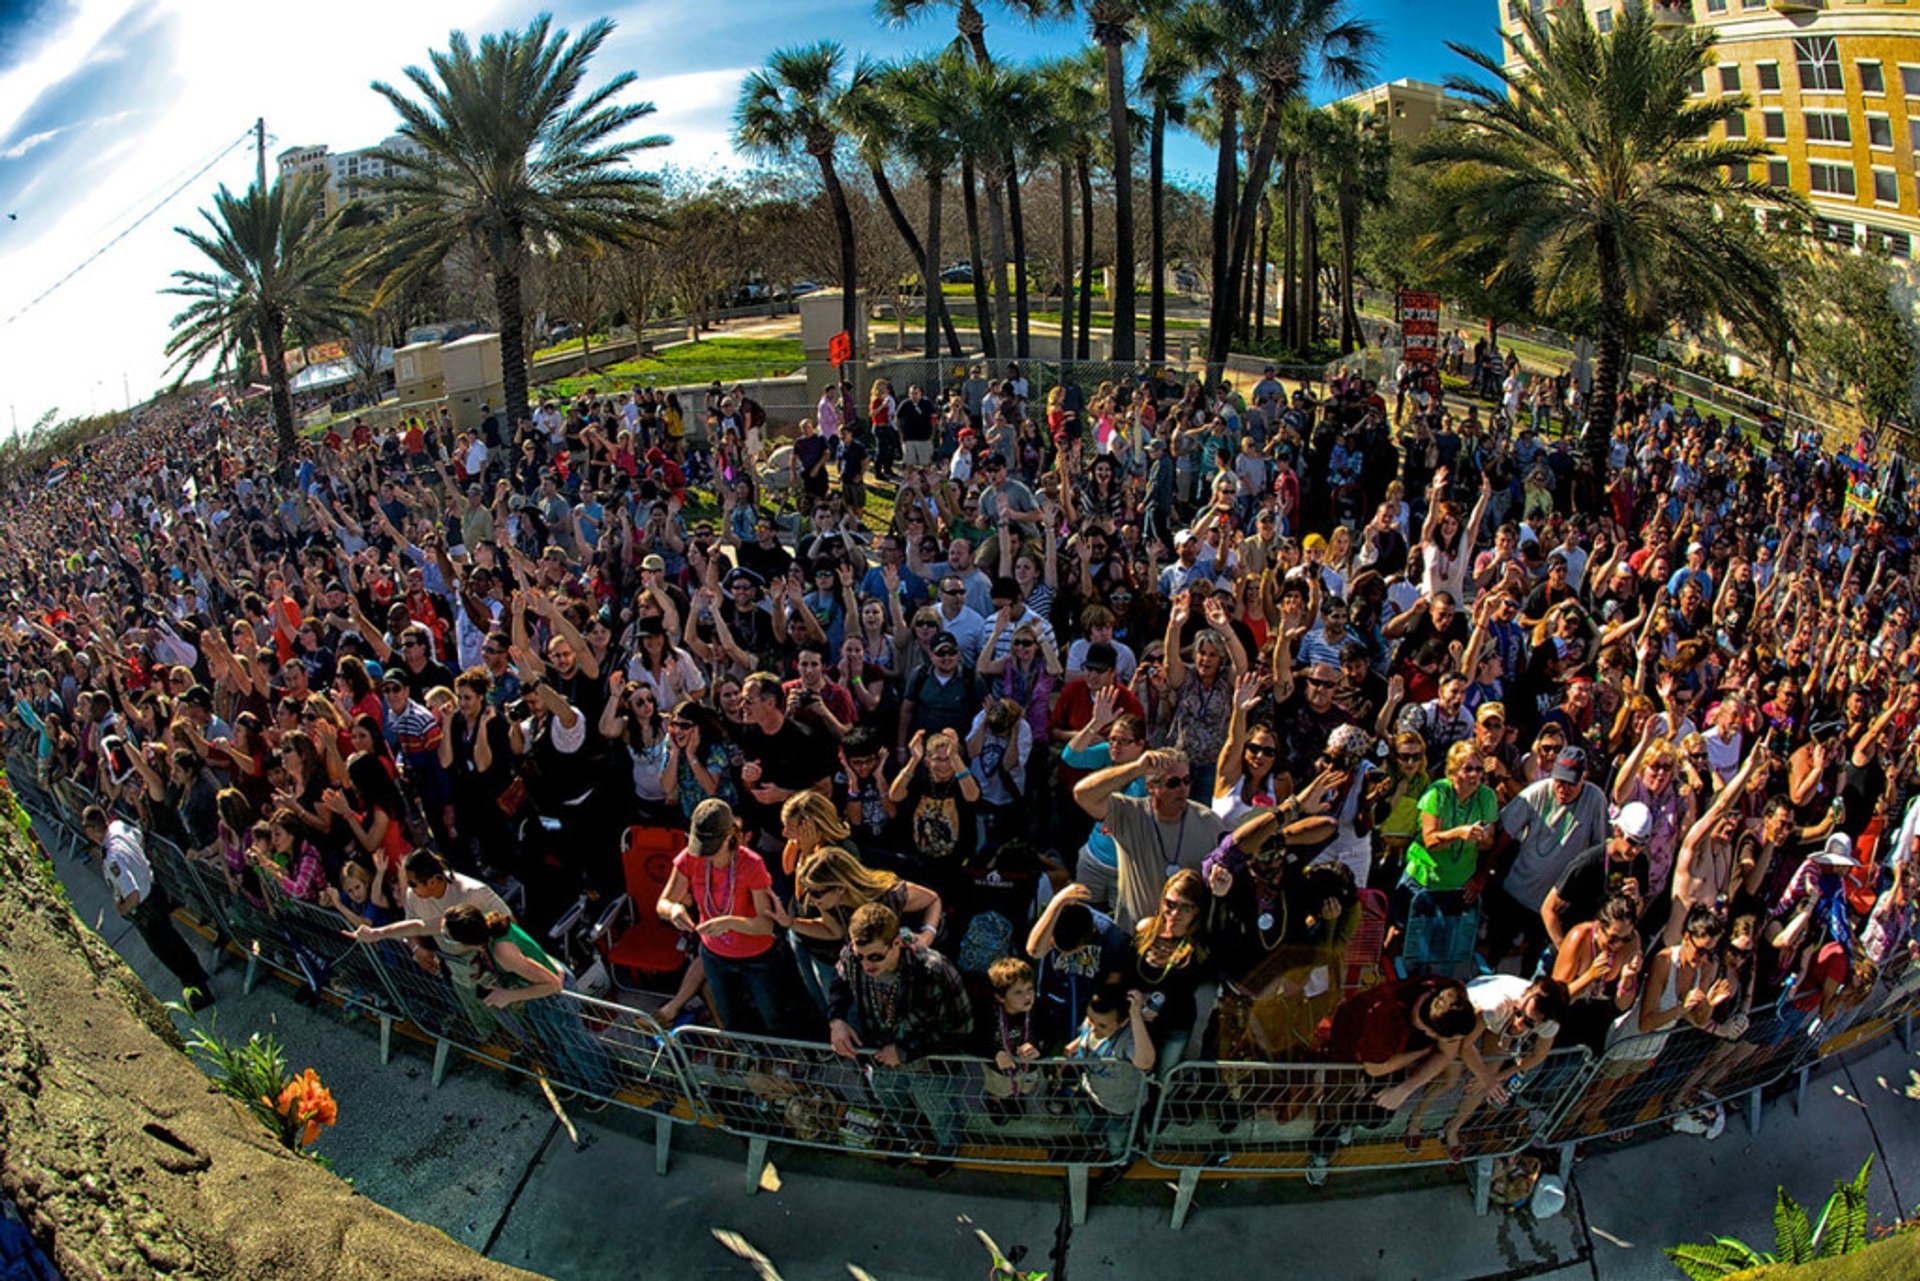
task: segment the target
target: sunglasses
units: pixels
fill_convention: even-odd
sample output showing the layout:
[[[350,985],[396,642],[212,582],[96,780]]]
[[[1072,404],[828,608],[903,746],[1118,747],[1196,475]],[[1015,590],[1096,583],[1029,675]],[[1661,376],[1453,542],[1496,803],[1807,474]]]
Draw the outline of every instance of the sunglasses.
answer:
[[[1323,679],[1310,677],[1306,680],[1306,684],[1310,687],[1315,688],[1335,688],[1336,682]]]
[[[1396,758],[1403,763],[1414,764],[1424,761],[1424,754],[1420,752],[1415,751],[1413,752],[1404,752],[1396,753]]]
[[[1199,911],[1198,905],[1188,901],[1175,898],[1169,898],[1162,901],[1164,911],[1174,914]]]
[[[1484,774],[1484,768],[1476,764],[1462,765],[1457,772],[1463,776],[1477,776]]]
[[[1276,747],[1260,744],[1248,744],[1244,750],[1246,755],[1267,758],[1273,758],[1276,754]]]
[[[1161,778],[1157,785],[1165,789],[1173,790],[1187,787],[1191,781],[1190,775],[1182,775],[1180,776],[1166,776]]]
[[[876,965],[884,963],[892,953],[892,945],[877,952],[862,952],[856,953],[857,959],[864,964]]]

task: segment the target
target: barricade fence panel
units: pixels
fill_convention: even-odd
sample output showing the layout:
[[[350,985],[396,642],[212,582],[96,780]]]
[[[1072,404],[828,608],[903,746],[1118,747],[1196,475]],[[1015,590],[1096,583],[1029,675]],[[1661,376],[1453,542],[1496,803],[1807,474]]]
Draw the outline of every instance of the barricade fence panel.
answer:
[[[1584,1048],[1554,1050],[1532,1070],[1501,1083],[1498,1097],[1479,1087],[1461,1061],[1415,1092],[1405,1091],[1402,1076],[1373,1077],[1360,1064],[1183,1062],[1169,1073],[1143,1143],[1146,1160],[1165,1169],[1208,1167],[1236,1171],[1304,1174],[1318,1164],[1334,1170],[1385,1169],[1505,1156],[1524,1150],[1588,1077],[1592,1058]],[[1449,1151],[1445,1131],[1459,1117],[1458,1148]]]
[[[845,1059],[825,1045],[688,1027],[674,1032],[704,1109],[722,1129],[748,1138],[886,1156],[915,1156],[1006,1166],[1115,1165],[1128,1161],[1138,1112],[1146,1093],[1144,1074],[1127,1063],[1057,1059],[1032,1060],[1008,1072],[983,1059],[937,1056],[888,1067],[867,1051]]]
[[[416,953],[412,940],[358,944],[341,912],[269,891],[254,899],[229,882],[222,864],[191,858],[172,841],[149,833],[147,844],[156,879],[184,913],[259,962],[356,1010],[397,1022],[513,1071],[668,1121],[703,1122],[744,1138],[871,1155],[943,1158],[1000,1167],[1119,1166],[1138,1158],[1188,1178],[1209,1172],[1267,1174],[1393,1168],[1489,1159],[1652,1127],[1745,1096],[1903,1027],[1920,1012],[1920,968],[1905,951],[1886,966],[1867,998],[1818,1014],[1784,1001],[1759,1007],[1715,1036],[1683,1022],[1649,1034],[1617,1036],[1598,1059],[1583,1048],[1557,1049],[1529,1072],[1502,1082],[1503,1099],[1470,1088],[1471,1074],[1448,1072],[1407,1097],[1380,1096],[1401,1084],[1350,1064],[1185,1062],[1156,1087],[1128,1062],[1042,1059],[1008,1072],[980,1058],[936,1057],[889,1067],[868,1052],[842,1059],[828,1046],[690,1027],[669,1033],[646,1011],[570,991],[498,1007],[487,1002],[473,958],[451,951]],[[93,801],[83,790],[53,786],[17,747],[7,760],[7,781],[52,857],[83,854],[74,801]],[[1449,1148],[1447,1127],[1458,1116],[1458,1144]]]

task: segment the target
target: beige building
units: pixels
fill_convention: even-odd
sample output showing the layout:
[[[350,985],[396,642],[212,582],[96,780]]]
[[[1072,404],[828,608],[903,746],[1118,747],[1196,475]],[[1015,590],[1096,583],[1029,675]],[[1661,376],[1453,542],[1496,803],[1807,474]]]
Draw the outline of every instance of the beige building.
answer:
[[[282,179],[289,179],[303,172],[317,170],[324,174],[323,213],[330,215],[345,203],[373,198],[372,180],[388,173],[389,165],[373,153],[379,149],[417,153],[418,145],[397,133],[382,141],[378,147],[342,153],[331,153],[325,145],[291,147],[279,153],[277,162]]]
[[[1361,112],[1386,119],[1393,142],[1397,145],[1415,144],[1438,123],[1461,105],[1461,100],[1451,95],[1441,86],[1407,78],[1401,78],[1360,91],[1340,100],[1342,104],[1352,106]]]
[[[1696,95],[1744,94],[1749,107],[1726,127],[1725,136],[1766,140],[1775,152],[1766,169],[1770,180],[1804,193],[1814,205],[1816,233],[1835,243],[1877,247],[1912,262],[1920,226],[1915,180],[1920,168],[1920,5],[1904,0],[1672,0],[1652,5],[1656,24],[1670,29],[1705,28],[1717,35],[1713,66],[1693,85]],[[1498,0],[1504,32],[1515,34],[1523,11],[1547,12],[1547,0]],[[1625,6],[1622,0],[1582,0],[1603,32]]]

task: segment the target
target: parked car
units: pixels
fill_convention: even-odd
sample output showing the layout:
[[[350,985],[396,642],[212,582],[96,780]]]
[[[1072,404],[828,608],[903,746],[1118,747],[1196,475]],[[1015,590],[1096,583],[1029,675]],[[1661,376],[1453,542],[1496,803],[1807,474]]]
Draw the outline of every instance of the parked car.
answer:
[[[793,298],[798,298],[819,290],[824,286],[814,281],[801,281],[790,286],[787,296]]]
[[[940,278],[943,283],[973,283],[973,272],[970,263],[960,262],[948,266],[940,274]]]

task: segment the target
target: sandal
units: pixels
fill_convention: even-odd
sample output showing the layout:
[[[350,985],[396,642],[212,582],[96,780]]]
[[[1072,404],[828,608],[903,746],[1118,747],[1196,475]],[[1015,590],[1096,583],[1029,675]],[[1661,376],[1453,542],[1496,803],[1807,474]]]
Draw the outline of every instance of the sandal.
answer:
[[[1450,1163],[1457,1164],[1463,1163],[1467,1157],[1467,1150],[1464,1144],[1458,1141],[1445,1144],[1445,1152]]]
[[[1403,1146],[1408,1153],[1417,1153],[1424,1144],[1424,1133],[1417,1130],[1409,1130],[1403,1134]]]

